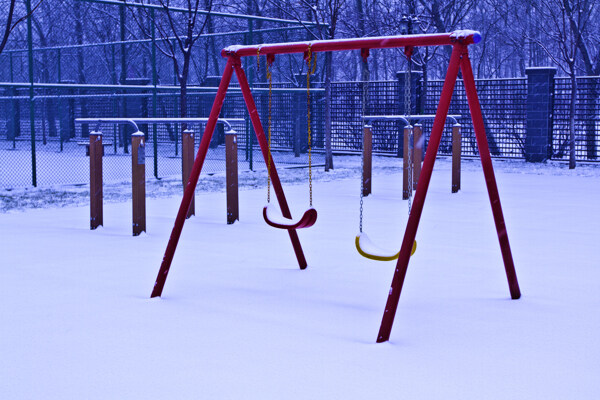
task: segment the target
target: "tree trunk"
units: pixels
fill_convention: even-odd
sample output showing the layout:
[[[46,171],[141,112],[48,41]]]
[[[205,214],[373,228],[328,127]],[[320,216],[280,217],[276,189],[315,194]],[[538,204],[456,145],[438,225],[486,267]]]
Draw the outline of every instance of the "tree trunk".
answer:
[[[179,78],[180,84],[180,108],[179,113],[181,118],[187,117],[187,73],[188,72],[183,72]],[[187,129],[187,124],[183,122],[182,127],[182,131]],[[185,66],[183,70],[185,71]]]
[[[75,27],[76,45],[83,45],[83,34],[82,17],[81,5],[79,2],[75,2],[74,5],[75,14],[76,16]],[[83,49],[80,47],[78,47],[77,52],[77,61],[78,79],[78,83],[85,83],[84,64],[84,60]]]
[[[8,12],[8,14],[6,18],[6,22],[3,35],[2,34],[2,39],[0,42],[0,54],[1,54],[8,41],[8,38],[10,34],[11,30],[13,16],[16,3],[16,0],[10,0]]]
[[[215,43],[215,39],[210,37],[207,38],[206,49],[207,54],[206,55],[207,59],[206,60],[206,76],[219,75],[219,68],[220,54],[216,50]],[[208,34],[211,34],[215,32],[214,24],[213,20],[209,14],[206,18],[207,18],[207,23],[206,25]],[[204,9],[209,9],[211,6],[211,0],[204,0]],[[209,58],[212,62],[212,67],[213,71],[209,71],[208,64]]]
[[[42,101],[48,124],[48,137],[58,137],[56,125],[55,100],[46,99]],[[42,82],[50,82],[50,63],[47,51],[42,51]],[[33,18],[33,22],[37,31],[40,42],[41,48],[49,47],[48,41],[42,27],[37,18]],[[43,130],[43,145],[47,144],[45,125],[43,122],[42,126]]]
[[[597,152],[596,141],[595,120],[597,105],[597,100],[599,96],[598,81],[595,79],[591,79],[591,98],[585,102],[585,126],[587,160],[596,160],[598,155]]]
[[[428,52],[428,48],[425,49],[425,54],[423,58],[422,73],[423,73],[422,82],[419,110],[416,110],[421,113],[425,113],[427,101],[429,80],[428,77],[428,58],[429,54]]]

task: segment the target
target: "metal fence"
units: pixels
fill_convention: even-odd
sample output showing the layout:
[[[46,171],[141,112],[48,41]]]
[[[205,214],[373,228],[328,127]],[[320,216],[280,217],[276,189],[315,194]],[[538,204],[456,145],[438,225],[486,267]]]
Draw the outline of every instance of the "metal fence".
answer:
[[[496,79],[476,80],[476,85],[484,119],[491,154],[495,157],[523,158],[526,118],[527,81],[524,77],[515,79]],[[451,104],[449,113],[462,116],[461,122],[462,142],[462,154],[466,156],[478,155],[475,137],[470,118],[470,112],[463,83],[460,79],[456,85]],[[434,114],[437,109],[437,101],[441,93],[443,81],[436,80],[429,82],[430,94],[426,97],[425,114]],[[451,139],[450,132],[447,128],[444,133],[440,147],[440,154],[451,154]],[[424,124],[424,131],[428,137],[432,124],[432,120]]]
[[[492,155],[498,157],[523,158],[525,130],[527,87],[527,79],[513,79],[477,80],[476,84],[485,120]],[[333,121],[332,146],[337,151],[361,151],[362,82],[335,82],[332,98],[332,117]],[[404,88],[397,81],[368,82],[368,103],[366,107],[366,115],[395,115],[404,114],[403,105]],[[462,82],[458,80],[456,85],[451,104],[449,114],[461,115],[462,135],[462,149],[464,156],[477,155],[477,149],[466,96]],[[391,154],[400,154],[401,146],[400,134],[403,128],[402,123],[397,121],[376,121],[373,127],[373,150],[378,153]],[[418,111],[421,95],[413,94],[412,104],[413,114],[435,114],[443,84],[441,80],[428,81],[428,92],[424,98],[422,110]],[[451,154],[451,127],[449,121],[445,128],[439,150],[440,154]],[[433,124],[433,120],[422,120],[426,147]]]
[[[75,118],[98,117],[156,117],[171,118],[180,116],[179,92],[173,88],[154,91],[153,87],[136,88],[75,85],[48,85],[36,88],[32,102],[29,96],[29,88],[25,85],[4,85],[0,89],[0,187],[8,188],[34,185],[72,184],[87,183],[89,167],[86,155],[86,144],[91,126],[75,124]],[[272,145],[275,162],[284,166],[307,164],[307,111],[306,88],[274,88],[272,99]],[[163,177],[181,174],[181,126],[177,124],[141,124],[139,129],[147,135],[147,176]],[[133,131],[131,127],[106,124],[99,126],[104,135],[105,153],[104,177],[106,181],[126,181],[130,179],[130,136]],[[245,123],[234,123],[233,127],[238,134],[238,144],[240,169],[266,169],[250,123]],[[323,164],[324,133],[323,122],[323,89],[315,88],[311,94],[311,121],[315,164]],[[187,116],[208,117],[213,103],[216,88],[191,88],[187,98]],[[222,126],[218,124],[202,172],[206,174],[225,171],[224,132]],[[247,118],[246,108],[240,90],[233,85],[228,93],[221,114],[222,118]],[[268,93],[266,89],[256,88],[254,95],[265,131],[268,130]],[[197,147],[203,132],[204,124],[188,124],[188,129],[195,130]]]
[[[576,160],[582,161],[597,161],[600,144],[599,98],[600,94],[600,77],[582,77],[577,79],[577,100],[575,110],[575,128],[576,132],[575,145]],[[569,134],[571,91],[571,82],[569,78],[555,78],[555,92],[553,120],[553,135],[552,140],[553,158],[558,160],[569,159]]]
[[[362,148],[363,82],[337,82],[332,85],[332,150],[340,152],[359,152]],[[365,106],[365,115],[387,115],[400,113],[398,100],[399,90],[399,85],[397,81],[374,81],[367,83],[366,88],[368,100]],[[377,121],[373,127],[373,151],[380,153],[398,154],[398,126],[395,122]]]
[[[35,85],[33,101],[29,101],[29,85],[0,84],[0,187],[24,187],[32,184],[45,185],[88,182],[88,168],[84,144],[91,127],[75,125],[73,119],[83,117],[178,117],[180,104],[178,88],[145,86]],[[527,78],[511,79],[489,79],[476,81],[492,156],[523,159],[527,117]],[[279,83],[273,85],[271,116],[272,147],[276,152],[276,164],[307,164],[307,89]],[[362,82],[334,82],[332,86],[332,147],[335,153],[359,153],[362,145]],[[578,78],[578,95],[576,113],[577,147],[577,160],[596,161],[600,140],[599,107],[600,77]],[[164,177],[179,175],[181,170],[181,127],[173,123],[140,127],[148,136],[148,176]],[[227,95],[221,118],[246,118],[246,124],[237,124],[240,169],[265,168],[239,89],[232,85]],[[129,180],[129,150],[131,129],[125,126],[102,126],[106,144],[106,180]],[[568,157],[568,135],[570,92],[570,80],[556,77],[553,119],[553,159],[562,160]],[[364,111],[369,115],[402,115],[404,89],[399,81],[376,81],[368,83],[368,100]],[[324,90],[322,84],[315,82],[311,87],[311,111],[312,145],[316,155],[315,165],[323,162],[324,139]],[[463,85],[459,79],[456,85],[449,113],[462,116],[462,151],[465,156],[477,156],[477,148]],[[373,125],[373,148],[376,153],[394,155],[401,154],[401,122],[379,121]],[[214,99],[215,88],[190,87],[186,115],[196,117],[208,117]],[[210,173],[225,171],[223,131],[218,127],[212,142],[203,172]],[[435,114],[443,81],[431,80],[423,102],[416,94],[413,99],[414,113],[421,106],[420,113]],[[268,131],[268,90],[265,83],[256,85],[254,95],[264,129]],[[446,125],[440,148],[440,154],[451,154],[450,126]],[[433,121],[423,120],[426,145]],[[194,125],[197,143],[201,137],[203,126]]]
[[[88,181],[89,168],[86,153],[87,138],[91,127],[84,125],[75,125],[74,119],[80,117],[111,116],[145,117],[152,115],[153,102],[151,93],[103,93],[99,90],[42,89],[37,92],[31,105],[33,114],[34,132],[32,137],[29,97],[21,89],[13,91],[13,96],[0,98],[0,109],[6,112],[0,119],[0,131],[4,140],[0,140],[0,157],[2,166],[0,174],[0,187],[28,186],[34,182],[39,185],[84,183]],[[148,137],[147,143],[148,161],[147,175],[161,177],[179,174],[181,170],[181,127],[173,124],[158,124],[154,126],[143,125],[139,127]],[[133,131],[129,126],[104,125],[99,128],[104,132],[105,154],[105,180],[110,181],[130,180],[130,136]],[[177,117],[178,95],[161,93],[156,96],[157,117]],[[205,173],[224,171],[224,151],[215,142],[207,159]],[[212,97],[205,95],[190,96],[190,111],[197,115],[203,115],[204,109],[209,107],[208,102],[212,103]],[[201,132],[202,125],[191,125],[190,129]],[[237,125],[233,128],[243,133],[246,127]]]

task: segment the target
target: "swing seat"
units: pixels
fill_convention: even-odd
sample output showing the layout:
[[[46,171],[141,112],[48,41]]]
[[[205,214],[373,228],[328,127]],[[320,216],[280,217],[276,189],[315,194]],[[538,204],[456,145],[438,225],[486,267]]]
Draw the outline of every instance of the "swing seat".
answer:
[[[381,261],[391,261],[396,260],[399,256],[399,251],[395,253],[381,248],[375,245],[369,238],[366,233],[362,232],[357,235],[355,239],[355,244],[356,248],[360,255],[364,257],[372,260]],[[416,239],[413,244],[411,252],[411,256],[416,252],[417,244]]]
[[[284,217],[280,214],[274,211],[274,206],[267,204],[263,209],[263,216],[266,223],[273,227],[281,229],[296,229],[307,228],[313,226],[317,219],[317,211],[312,207],[306,210],[302,216],[302,217],[296,220]]]

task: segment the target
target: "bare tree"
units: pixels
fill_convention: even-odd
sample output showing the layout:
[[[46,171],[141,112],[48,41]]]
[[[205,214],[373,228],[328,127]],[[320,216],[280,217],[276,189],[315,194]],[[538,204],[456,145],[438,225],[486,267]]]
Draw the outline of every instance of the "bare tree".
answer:
[[[596,1],[590,0],[544,0],[534,6],[543,20],[542,31],[545,41],[538,38],[528,38],[544,50],[548,55],[570,79],[571,85],[569,115],[569,168],[573,169],[576,165],[575,154],[576,136],[575,115],[577,100],[577,86],[578,60],[581,55],[580,51],[582,39],[582,33],[587,31],[591,16],[594,14],[589,11]]]
[[[580,2],[584,4],[572,4],[568,1],[563,1],[564,8],[569,21],[569,25],[575,40],[575,43],[581,55],[581,59],[585,73],[592,76],[600,74],[600,48],[598,41],[598,26],[592,26],[593,21],[597,21],[599,16],[600,10],[599,1],[594,0]],[[591,93],[592,101],[586,102],[584,107],[587,119],[584,122],[586,134],[586,150],[588,159],[592,160],[597,158],[596,136],[595,125],[596,105],[600,92],[598,80],[591,80]],[[583,22],[580,15],[583,9],[574,9],[578,6],[583,6],[587,17]]]
[[[313,30],[303,24],[308,35],[315,40],[325,40],[335,38],[337,26],[341,13],[346,4],[347,0],[300,0],[301,7],[294,7],[290,4],[285,4],[275,0],[270,1],[285,15],[294,19],[302,24],[304,18],[302,18],[303,14],[310,19],[316,22],[316,26]],[[332,52],[325,52],[325,70],[324,74],[325,86],[325,171],[333,170],[333,160],[331,142],[332,123],[331,116],[331,85],[333,56]]]
[[[2,33],[2,39],[0,42],[0,55],[8,42],[9,37],[11,33],[17,26],[20,23],[27,19],[31,14],[27,14],[19,18],[14,22],[12,21],[15,17],[16,0],[9,0],[8,9],[6,20],[4,25],[4,29]],[[39,6],[43,0],[39,0],[31,12],[32,14]]]
[[[185,0],[185,12],[175,11],[171,8],[172,4],[171,0],[158,0],[162,10],[158,13],[150,13],[146,7],[141,9],[147,20],[152,20],[161,40],[156,42],[156,48],[167,57],[172,60],[174,68],[180,88],[180,117],[187,117],[187,89],[190,72],[192,49],[195,43],[199,40],[209,21],[210,12],[212,8],[212,0],[204,0],[203,5],[207,8],[204,10],[200,9],[200,0]],[[145,24],[132,12],[137,24],[147,37],[152,36]],[[183,129],[186,130],[186,124],[182,124]]]

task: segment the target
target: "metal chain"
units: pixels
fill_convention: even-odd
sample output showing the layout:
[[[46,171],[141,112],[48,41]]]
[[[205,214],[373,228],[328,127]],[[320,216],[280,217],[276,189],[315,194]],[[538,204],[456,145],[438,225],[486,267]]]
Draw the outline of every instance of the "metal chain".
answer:
[[[257,64],[256,72],[257,78],[260,70],[260,56],[261,46],[259,46],[257,50],[257,54],[256,58]]]
[[[312,154],[311,135],[312,137],[311,128],[311,115],[310,108],[311,104],[310,99],[310,76],[315,73],[316,65],[316,54],[313,55],[311,49],[311,45],[309,43],[307,53],[307,78],[306,76],[307,84],[306,82],[307,90],[307,118],[308,130],[307,128],[308,136],[308,150],[309,172],[309,203],[311,208],[313,204],[312,172]]]
[[[266,66],[267,70],[266,74],[268,79],[269,84],[268,105],[268,150],[269,156],[267,164],[267,174],[268,184],[267,199],[267,203],[270,203],[270,194],[271,180],[270,176],[271,170],[270,171],[271,161],[271,105],[272,95],[271,91],[272,85],[272,79],[269,64],[267,59]],[[256,69],[257,73],[257,77],[260,70],[260,45],[257,50],[257,57],[256,55],[257,67]]]
[[[410,215],[412,206],[413,186],[413,159],[412,154],[414,150],[414,137],[413,135],[414,131],[412,125],[407,126],[409,130],[408,149],[407,153],[408,155],[408,214]],[[405,76],[405,91],[404,96],[405,114],[410,125],[410,118],[412,107],[411,101],[412,99],[411,87],[412,75],[412,65],[411,56],[407,54],[408,67]]]
[[[362,113],[361,117],[363,118],[363,130],[362,143],[363,155],[361,158],[361,173],[363,174],[360,178],[361,183],[360,200],[360,209],[359,232],[362,233],[363,229],[363,210],[364,192],[364,121],[364,117],[366,112],[367,106],[366,108],[368,89],[368,69],[363,70],[362,83]],[[363,58],[363,63],[366,64],[367,60]]]

